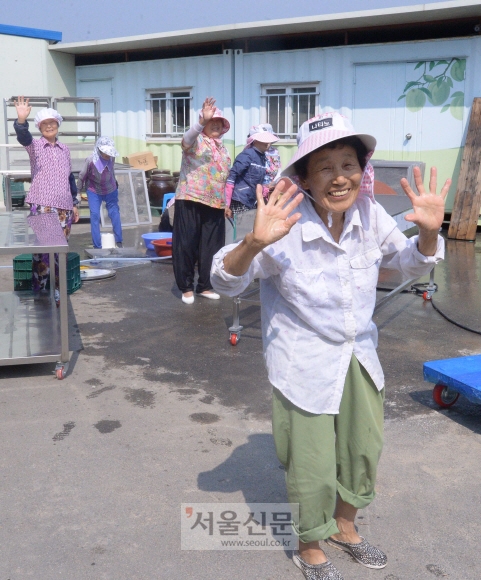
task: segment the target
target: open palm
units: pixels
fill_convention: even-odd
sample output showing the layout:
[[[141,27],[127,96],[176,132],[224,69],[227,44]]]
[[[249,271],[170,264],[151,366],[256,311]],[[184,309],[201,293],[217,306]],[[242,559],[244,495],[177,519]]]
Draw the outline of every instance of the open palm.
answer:
[[[298,189],[296,185],[291,185],[290,180],[281,180],[276,186],[269,199],[266,205],[262,195],[262,186],[258,185],[256,189],[257,201],[257,209],[253,232],[254,240],[259,244],[266,246],[272,244],[288,234],[293,225],[300,219],[301,214],[297,213],[290,215],[295,208],[299,205],[303,198],[302,192],[295,196]]]
[[[207,122],[212,119],[216,109],[215,104],[216,103],[215,99],[211,97],[207,97],[204,102],[202,108],[202,116],[205,122]]]
[[[30,114],[32,108],[29,104],[29,98],[25,99],[23,96],[19,96],[17,100],[14,103],[16,110],[19,123],[23,124]]]
[[[413,205],[413,212],[405,216],[405,219],[417,225],[420,230],[433,231],[437,231],[441,226],[444,218],[445,208],[445,201],[452,179],[447,179],[438,196],[437,191],[437,169],[433,166],[430,171],[429,192],[425,191],[420,168],[415,166],[413,170],[415,184],[418,194],[412,190],[407,179],[401,179],[401,186]]]

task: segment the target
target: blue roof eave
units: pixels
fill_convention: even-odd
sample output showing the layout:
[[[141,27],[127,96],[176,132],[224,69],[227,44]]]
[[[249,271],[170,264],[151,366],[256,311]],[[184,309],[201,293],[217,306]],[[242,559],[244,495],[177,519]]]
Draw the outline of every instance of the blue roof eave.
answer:
[[[54,42],[60,42],[62,39],[62,32],[39,29],[15,26],[0,24],[0,34],[19,36],[25,37],[36,38]]]

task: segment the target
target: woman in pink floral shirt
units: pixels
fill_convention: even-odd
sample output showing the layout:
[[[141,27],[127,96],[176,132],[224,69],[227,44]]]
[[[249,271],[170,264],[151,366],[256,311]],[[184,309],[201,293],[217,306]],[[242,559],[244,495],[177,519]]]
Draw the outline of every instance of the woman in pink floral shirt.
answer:
[[[185,133],[182,140],[182,162],[175,200],[175,213],[173,229],[173,263],[176,282],[182,293],[182,301],[187,304],[194,303],[194,276],[196,262],[199,275],[196,290],[197,294],[206,298],[219,299],[219,295],[213,291],[210,279],[210,270],[213,257],[225,242],[225,201],[224,188],[230,165],[230,158],[227,150],[222,143],[221,136],[230,129],[230,124],[222,115],[222,111],[216,108],[214,99],[207,97],[204,102],[198,121]]]

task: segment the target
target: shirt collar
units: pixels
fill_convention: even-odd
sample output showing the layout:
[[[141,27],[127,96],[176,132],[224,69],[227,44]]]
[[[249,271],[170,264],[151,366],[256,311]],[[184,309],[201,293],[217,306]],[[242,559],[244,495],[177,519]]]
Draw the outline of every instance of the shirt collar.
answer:
[[[51,145],[49,142],[46,138],[42,136],[40,139],[40,141],[44,147],[48,145],[50,146]],[[63,143],[59,142],[57,138],[54,146],[58,146],[61,149],[65,149],[66,147]]]
[[[328,233],[328,229],[316,212],[310,199],[305,197],[298,209],[302,212],[301,224],[302,238],[304,242],[310,242],[321,237],[327,241],[332,242],[332,238]],[[344,234],[350,231],[355,227],[364,227],[367,216],[363,216],[363,212],[359,211],[358,200],[353,204],[345,214],[345,221]]]

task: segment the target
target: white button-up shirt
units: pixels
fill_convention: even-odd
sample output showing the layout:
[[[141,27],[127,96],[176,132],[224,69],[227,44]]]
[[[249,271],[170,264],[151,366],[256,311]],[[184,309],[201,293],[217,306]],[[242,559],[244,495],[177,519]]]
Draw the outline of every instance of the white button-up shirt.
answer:
[[[406,277],[414,278],[427,274],[444,256],[444,241],[439,235],[436,256],[426,257],[417,250],[417,236],[409,239],[398,229],[394,220],[381,205],[372,203],[368,198],[360,197],[346,213],[343,231],[339,243],[335,242],[329,231],[315,211],[311,201],[305,198],[297,208],[303,215],[285,237],[266,248],[256,256],[246,273],[239,277],[228,274],[223,267],[223,258],[236,244],[224,247],[214,257],[210,279],[216,291],[233,297],[243,292],[254,279],[260,278],[263,348],[270,382],[298,407],[313,414],[337,414],[350,361],[353,353],[368,372],[379,390],[384,387],[384,375],[376,352],[377,330],[372,318],[376,297],[376,288],[380,266],[398,270]]]

